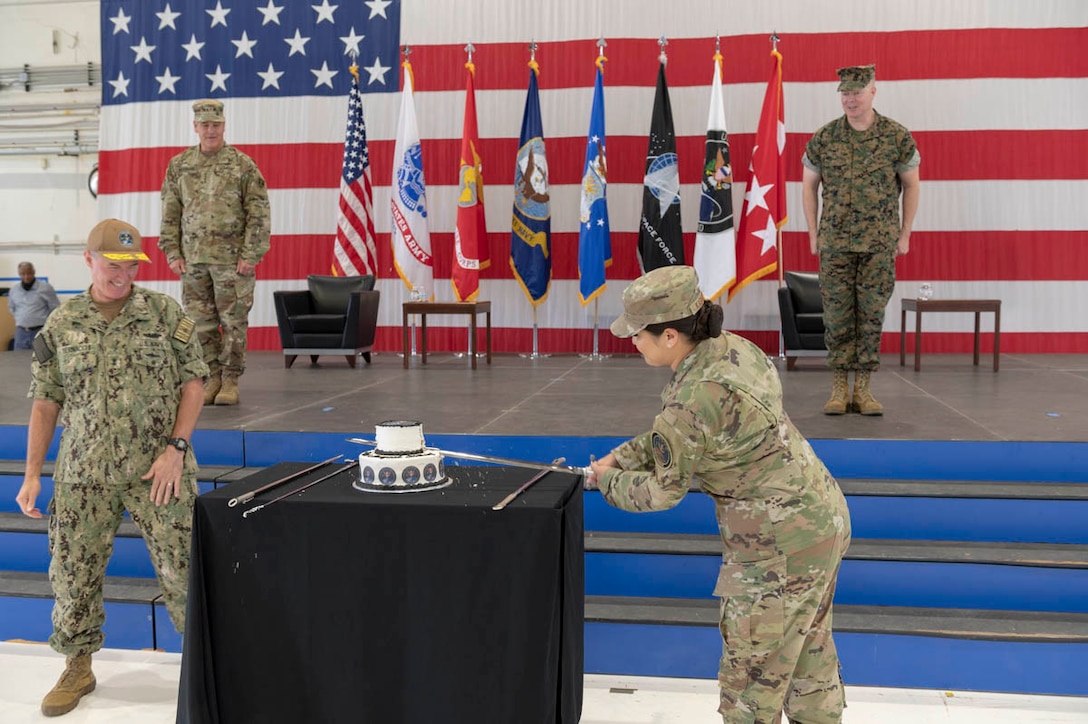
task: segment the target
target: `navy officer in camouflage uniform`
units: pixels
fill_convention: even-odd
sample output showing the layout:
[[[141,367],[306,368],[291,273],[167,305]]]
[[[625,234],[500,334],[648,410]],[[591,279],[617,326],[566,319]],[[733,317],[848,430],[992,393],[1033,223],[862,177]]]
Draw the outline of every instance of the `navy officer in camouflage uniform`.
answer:
[[[265,180],[252,158],[224,142],[225,120],[222,101],[201,99],[193,104],[194,116],[193,126],[200,143],[170,159],[161,191],[162,217],[159,245],[173,272],[181,277],[184,309],[197,323],[197,335],[210,371],[203,404],[234,405],[239,403],[238,380],[245,368],[249,312],[254,302],[255,268],[270,247],[270,208]]]
[[[184,628],[193,504],[197,493],[196,460],[188,444],[202,408],[203,384],[207,371],[191,320],[172,297],[133,285],[139,263],[148,261],[138,230],[124,222],[109,218],[90,231],[84,257],[92,276],[89,290],[68,300],[51,315],[33,343],[31,398],[25,477],[16,499],[25,516],[42,518],[38,505],[41,469],[59,419],[64,428],[55,464],[53,498],[49,507],[50,579],[55,599],[50,647],[67,657],[65,672],[42,702],[42,713],[51,717],[71,711],[96,685],[90,657],[103,646],[103,583],[116,532],[126,509],[145,538],[171,620],[180,633]]]
[[[650,430],[621,445],[592,466],[586,487],[599,489],[609,504],[634,513],[674,508],[688,492],[693,480],[713,500],[725,552],[714,592],[721,600],[720,630],[724,642],[719,674],[721,716],[725,724],[778,724],[784,709],[792,723],[829,724],[840,722],[845,703],[836,650],[832,638],[832,603],[839,566],[850,540],[850,521],[845,499],[837,483],[783,410],[780,380],[774,364],[751,341],[722,331],[723,309],[702,296],[693,267],[671,266],[653,270],[632,283],[623,293],[624,313],[610,327],[617,337],[629,337],[650,366],[669,366],[675,372],[662,394],[662,409]]]
[[[883,407],[871,393],[871,374],[879,368],[881,336],[886,308],[895,287],[895,256],[907,254],[920,193],[919,154],[910,132],[902,125],[876,112],[872,106],[876,91],[875,65],[839,68],[839,93],[844,115],[820,128],[807,144],[803,159],[803,205],[813,255],[818,253],[828,362],[834,373],[832,395],[822,410],[827,415],[839,415],[851,411],[867,415],[883,415]],[[818,204],[817,197],[821,184],[823,208],[817,225]],[[856,372],[853,391],[848,393],[850,370]]]

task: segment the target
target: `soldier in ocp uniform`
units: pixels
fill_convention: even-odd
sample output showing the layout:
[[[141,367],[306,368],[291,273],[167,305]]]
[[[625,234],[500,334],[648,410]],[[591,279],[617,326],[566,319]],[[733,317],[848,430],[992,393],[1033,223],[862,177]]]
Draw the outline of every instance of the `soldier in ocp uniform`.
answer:
[[[182,300],[186,311],[197,323],[197,335],[210,371],[203,404],[232,405],[239,403],[238,380],[245,368],[249,312],[254,302],[255,268],[270,247],[270,210],[265,180],[252,158],[225,143],[223,103],[217,100],[201,100],[193,103],[193,126],[200,143],[170,159],[161,191],[162,217],[159,245],[172,269],[182,280]]]
[[[839,566],[850,541],[851,527],[846,503],[838,484],[784,412],[779,373],[766,354],[744,338],[721,331],[722,308],[702,297],[694,269],[683,265],[655,269],[633,282],[623,293],[624,313],[611,326],[614,336],[630,338],[650,366],[669,366],[675,373],[662,393],[662,409],[651,429],[620,446],[592,465],[586,488],[598,488],[610,505],[635,513],[674,508],[688,492],[692,479],[713,502],[725,550],[714,594],[721,598],[720,629],[724,643],[719,673],[720,711],[724,724],[778,724],[784,709],[791,721],[818,724],[840,723],[845,702],[832,630],[832,603]]]
[[[825,414],[838,415],[853,411],[866,415],[882,415],[883,407],[870,392],[871,373],[879,369],[881,336],[886,308],[895,287],[895,256],[907,254],[920,193],[919,156],[914,139],[905,127],[872,109],[876,90],[874,65],[839,68],[839,89],[844,115],[820,128],[808,143],[803,158],[803,203],[812,254],[818,254],[828,362],[834,373],[832,396],[822,409]],[[818,192],[822,184],[822,209],[817,226]],[[853,393],[848,392],[848,373],[855,370]]]
[[[33,343],[32,380],[29,395],[33,400],[29,425],[25,477],[16,499],[25,516],[42,518],[36,502],[41,490],[41,469],[59,419],[64,428],[55,464],[53,497],[49,505],[50,582],[55,596],[50,647],[67,657],[65,672],[40,705],[46,717],[70,712],[96,684],[91,668],[91,655],[103,647],[103,582],[116,531],[126,509],[146,540],[171,620],[180,633],[184,628],[193,504],[197,493],[196,460],[188,444],[203,405],[203,382],[208,372],[190,319],[172,297],[132,285],[140,262],[148,262],[138,230],[124,222],[109,218],[91,230],[83,257],[91,272],[91,287],[53,311]]]

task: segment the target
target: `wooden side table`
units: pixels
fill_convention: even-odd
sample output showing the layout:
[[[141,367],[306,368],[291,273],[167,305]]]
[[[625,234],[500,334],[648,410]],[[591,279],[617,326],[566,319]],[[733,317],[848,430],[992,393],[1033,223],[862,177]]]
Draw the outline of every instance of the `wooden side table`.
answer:
[[[406,370],[409,366],[410,356],[410,330],[409,323],[410,315],[417,314],[421,316],[421,362],[426,365],[427,357],[427,314],[467,315],[470,317],[469,350],[472,368],[477,369],[476,347],[477,327],[477,315],[485,313],[486,362],[491,365],[492,348],[491,333],[491,301],[445,303],[441,302],[404,302],[402,307],[403,313],[403,365]]]
[[[972,300],[968,299],[939,299],[924,300],[905,298],[902,301],[900,340],[900,365],[905,366],[906,344],[906,313],[912,310],[915,314],[914,355],[914,371],[920,371],[920,366],[922,343],[922,314],[928,312],[973,312],[975,316],[974,333],[974,349],[973,364],[978,367],[980,356],[980,317],[982,312],[993,312],[994,317],[993,371],[999,371],[1000,300],[991,299]]]

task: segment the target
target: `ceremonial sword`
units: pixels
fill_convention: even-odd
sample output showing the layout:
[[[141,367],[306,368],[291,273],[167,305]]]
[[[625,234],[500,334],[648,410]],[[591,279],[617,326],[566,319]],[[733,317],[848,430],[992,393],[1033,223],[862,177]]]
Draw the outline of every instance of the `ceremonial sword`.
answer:
[[[269,483],[249,492],[233,498],[228,501],[228,507],[234,507],[241,503],[246,503],[253,499],[256,495],[296,479],[300,478],[313,471],[326,465],[333,463],[342,457],[342,455],[337,455],[333,457],[315,464],[297,472],[291,474]]]
[[[550,464],[469,453],[456,452],[440,449],[437,451],[446,456],[461,459],[484,462],[495,463],[546,471],[565,472],[577,475],[589,476],[591,471],[589,467],[578,467],[559,464],[554,462]],[[347,442],[377,447],[376,441],[359,438],[347,438]]]

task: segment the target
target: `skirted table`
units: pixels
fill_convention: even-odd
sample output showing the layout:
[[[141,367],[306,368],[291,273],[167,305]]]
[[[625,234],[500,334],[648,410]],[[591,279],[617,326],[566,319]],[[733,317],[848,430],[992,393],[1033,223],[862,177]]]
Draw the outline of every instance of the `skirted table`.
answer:
[[[191,576],[177,721],[188,724],[272,724],[380,722],[384,724],[578,723],[582,706],[584,582],[583,512],[580,476],[552,471],[500,512],[491,507],[534,475],[532,469],[448,466],[451,486],[430,492],[394,494],[361,492],[351,487],[358,468],[326,467],[260,495],[249,503],[229,508],[228,500],[310,466],[306,463],[282,463],[197,498],[194,515]],[[244,517],[242,512],[340,468],[336,476]]]

